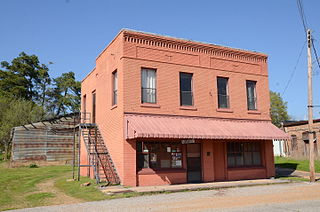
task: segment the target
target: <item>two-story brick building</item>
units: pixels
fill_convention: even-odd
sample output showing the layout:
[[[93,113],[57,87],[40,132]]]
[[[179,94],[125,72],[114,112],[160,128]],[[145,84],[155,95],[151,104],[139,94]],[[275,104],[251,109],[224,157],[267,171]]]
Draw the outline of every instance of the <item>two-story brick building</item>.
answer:
[[[204,182],[245,179],[266,178],[275,176],[272,139],[286,139],[287,135],[271,124],[269,110],[269,96],[267,62],[267,56],[264,54],[203,43],[129,30],[121,30],[115,38],[96,59],[96,66],[82,82],[82,112],[91,112],[91,121],[96,124],[111,157],[121,184],[131,186],[157,185],[196,182]],[[87,155],[86,145],[81,145],[81,164],[92,163]],[[83,167],[81,171],[82,176],[88,174],[89,168]]]

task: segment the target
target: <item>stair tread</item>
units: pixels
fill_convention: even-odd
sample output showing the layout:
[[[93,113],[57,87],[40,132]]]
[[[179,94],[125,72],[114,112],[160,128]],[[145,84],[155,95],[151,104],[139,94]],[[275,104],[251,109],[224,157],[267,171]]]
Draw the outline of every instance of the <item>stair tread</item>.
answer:
[[[99,182],[102,180],[106,182],[119,183],[119,178],[117,174],[116,169],[113,162],[102,136],[97,125],[93,124],[86,123],[81,125],[83,139],[86,145],[87,150],[90,157],[91,164],[93,164],[94,168],[95,175]]]

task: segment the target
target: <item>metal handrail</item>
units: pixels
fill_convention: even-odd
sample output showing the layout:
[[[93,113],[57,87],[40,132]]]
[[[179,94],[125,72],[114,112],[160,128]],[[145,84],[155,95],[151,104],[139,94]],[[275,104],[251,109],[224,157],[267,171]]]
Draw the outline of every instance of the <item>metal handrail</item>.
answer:
[[[116,168],[113,163],[112,165],[110,160],[112,160],[108,150],[106,146],[105,147],[105,148],[108,154],[108,160],[107,160],[109,167],[112,167],[113,168],[112,172],[113,177],[116,183],[119,183],[120,181],[120,180],[117,174],[116,175],[117,171]],[[105,144],[103,138],[99,132],[99,137],[100,137],[103,144]],[[100,132],[99,127],[100,126],[96,125],[97,130]],[[106,176],[108,175],[105,172]],[[112,166],[113,164],[113,167]]]
[[[91,123],[91,112],[80,112],[80,123]]]
[[[96,164],[92,165],[93,167],[95,176],[97,183],[97,185],[100,181],[99,173],[98,173],[96,168]],[[89,130],[86,125],[82,125],[84,126],[87,131],[88,129],[88,135],[89,145],[92,143],[91,140],[90,130]],[[90,153],[90,146],[88,146],[88,144],[85,142],[84,142],[86,146],[87,151],[89,152],[89,156],[91,156]],[[83,138],[85,137],[84,132],[82,129],[81,123],[80,126],[79,126],[82,133]],[[95,152],[95,156],[98,157],[96,150]],[[95,160],[94,161],[95,163]],[[90,162],[89,163],[90,165]]]

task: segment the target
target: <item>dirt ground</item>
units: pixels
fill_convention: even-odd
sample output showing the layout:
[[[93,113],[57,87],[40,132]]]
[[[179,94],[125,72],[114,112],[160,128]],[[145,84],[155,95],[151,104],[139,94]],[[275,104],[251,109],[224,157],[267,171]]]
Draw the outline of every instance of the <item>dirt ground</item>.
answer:
[[[72,211],[76,212],[85,211],[168,211],[254,211],[320,211],[320,183],[312,184],[305,182],[293,183],[277,185],[271,185],[247,187],[233,188],[204,191],[182,192],[177,193],[146,196],[124,199],[119,199],[75,204],[58,206],[53,206],[29,209],[24,209],[24,211]],[[309,210],[306,210],[306,206],[313,207]],[[310,205],[308,201],[314,201]],[[292,210],[288,208],[293,208]]]
[[[49,192],[54,194],[55,196],[50,198],[50,205],[71,204],[74,203],[79,203],[84,201],[70,196],[69,196],[62,192],[57,188],[54,185],[55,180],[54,179],[50,179],[50,180],[40,183],[37,186],[38,189],[37,192]]]

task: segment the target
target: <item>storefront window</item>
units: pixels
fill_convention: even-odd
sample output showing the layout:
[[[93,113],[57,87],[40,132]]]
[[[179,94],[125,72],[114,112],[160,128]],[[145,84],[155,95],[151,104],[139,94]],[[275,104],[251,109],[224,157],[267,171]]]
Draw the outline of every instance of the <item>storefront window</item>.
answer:
[[[259,142],[228,142],[227,145],[227,152],[228,166],[229,168],[238,167],[240,167],[261,166],[261,146]]]
[[[161,142],[137,142],[137,166],[138,170],[145,168],[159,169],[182,168],[182,151],[181,144],[177,144]]]

